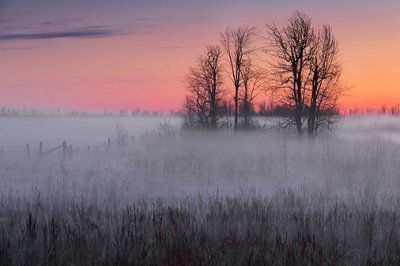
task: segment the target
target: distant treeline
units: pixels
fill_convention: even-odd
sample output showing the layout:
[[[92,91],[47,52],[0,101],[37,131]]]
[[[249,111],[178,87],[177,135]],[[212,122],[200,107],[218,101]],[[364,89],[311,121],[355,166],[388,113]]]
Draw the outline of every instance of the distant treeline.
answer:
[[[184,117],[187,115],[184,110],[171,110],[167,112],[157,111],[150,111],[137,109],[129,111],[113,111],[115,112],[108,111],[100,112],[78,111],[62,111],[52,112],[44,111],[32,108],[26,108],[18,109],[6,107],[0,107],[0,117],[31,117],[54,116],[145,116],[149,117],[168,116],[180,116]],[[289,117],[292,115],[293,109],[284,105],[269,103],[266,100],[252,105],[249,113],[253,116],[262,116]],[[379,114],[400,116],[400,105],[390,107],[382,106],[378,108],[369,107],[363,108],[352,108],[345,110],[336,109],[332,114],[338,116],[368,115]],[[223,103],[223,114],[226,116],[233,116],[233,105],[228,103]],[[239,115],[241,112],[241,108],[239,108]]]
[[[160,116],[178,116],[182,115],[182,111],[177,111],[171,110],[167,112],[157,111],[150,111],[137,109],[129,111],[122,110],[120,111],[105,111],[101,112],[79,111],[44,111],[32,108],[26,108],[18,109],[14,108],[2,107],[0,110],[0,116],[5,117],[31,117],[54,116],[147,116],[151,117]]]
[[[396,116],[400,115],[400,105],[396,105],[391,107],[388,107],[384,105],[378,108],[369,107],[361,109],[359,108],[352,108],[348,110],[349,111],[344,114],[348,115],[364,115],[379,114],[383,114]]]

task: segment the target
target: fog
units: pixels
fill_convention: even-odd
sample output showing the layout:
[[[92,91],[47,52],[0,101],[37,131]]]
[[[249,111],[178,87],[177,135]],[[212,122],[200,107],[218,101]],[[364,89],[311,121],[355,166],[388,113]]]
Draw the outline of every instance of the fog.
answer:
[[[400,186],[400,118],[376,116],[372,117],[347,117],[342,119],[333,132],[319,136],[313,141],[306,139],[298,139],[295,135],[272,128],[259,132],[241,132],[221,131],[216,133],[188,132],[180,129],[181,121],[178,117],[102,117],[0,118],[0,144],[3,148],[0,163],[0,191],[3,200],[29,201],[38,197],[45,201],[62,203],[67,201],[86,202],[99,206],[111,204],[124,206],[139,201],[161,198],[167,201],[175,201],[188,196],[211,195],[243,196],[254,195],[264,197],[289,188],[298,191],[314,193],[319,192],[332,199],[357,200],[358,195],[368,193],[370,200],[378,204],[384,198],[399,196]],[[73,146],[64,153],[61,148],[47,152],[64,141]],[[39,141],[43,141],[43,155],[39,156]],[[30,147],[29,158],[26,149],[27,143]]]
[[[95,145],[110,138],[116,137],[118,126],[122,126],[132,136],[138,136],[154,129],[163,123],[167,122],[172,125],[176,126],[180,126],[180,119],[176,117],[157,117],[135,116],[78,116],[30,117],[3,117],[0,117],[0,144],[5,148],[18,148],[18,146],[29,144],[38,146],[40,141],[49,146],[57,145],[64,141],[78,146]]]
[[[176,117],[109,117],[16,117],[0,118],[0,265],[256,265],[392,265],[399,260],[400,218],[400,119],[386,116],[343,118],[332,132],[319,135],[313,140],[306,137],[298,138],[295,133],[274,127],[277,118],[259,119],[258,123],[267,125],[263,131],[234,132],[226,129],[215,132],[196,132],[181,129],[181,120]]]

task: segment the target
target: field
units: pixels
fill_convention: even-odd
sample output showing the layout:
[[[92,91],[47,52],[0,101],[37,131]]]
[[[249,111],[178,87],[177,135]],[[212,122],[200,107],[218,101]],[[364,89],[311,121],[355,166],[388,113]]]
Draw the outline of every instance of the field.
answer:
[[[0,118],[0,194],[0,265],[244,265],[399,265],[400,259],[400,118],[378,116],[343,118],[332,133],[323,135],[314,140],[298,139],[292,134],[271,128],[261,132],[239,132],[223,131],[211,133],[181,131],[179,118],[105,117]],[[64,141],[68,149],[56,148]],[[41,140],[43,144],[42,154],[39,147]]]

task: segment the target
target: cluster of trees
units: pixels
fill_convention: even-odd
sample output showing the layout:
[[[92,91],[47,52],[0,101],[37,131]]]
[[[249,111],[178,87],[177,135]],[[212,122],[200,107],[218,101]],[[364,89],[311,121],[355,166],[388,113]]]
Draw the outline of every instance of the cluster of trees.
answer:
[[[348,111],[348,115],[368,115],[375,114],[386,115],[399,116],[400,114],[400,105],[396,105],[389,107],[383,105],[379,108],[368,107],[364,109],[353,108],[349,110]]]
[[[0,110],[0,116],[36,116],[41,115],[41,112],[39,110],[32,108],[22,108],[22,110],[17,109],[13,108],[5,107],[1,107]]]
[[[330,26],[326,25],[315,27],[310,17],[300,12],[295,12],[283,27],[279,27],[274,24],[267,25],[267,37],[258,36],[255,27],[240,27],[236,29],[228,28],[221,36],[219,45],[206,46],[205,53],[197,58],[196,65],[190,69],[185,79],[188,92],[185,102],[186,126],[200,128],[215,129],[228,123],[222,123],[224,117],[233,117],[232,125],[234,129],[251,127],[252,123],[251,117],[254,112],[254,104],[257,96],[267,91],[272,94],[274,98],[288,113],[284,126],[294,126],[300,136],[306,130],[309,136],[313,136],[324,129],[329,129],[337,112],[339,98],[343,95],[344,87],[341,81],[341,65],[339,55],[338,43]],[[260,60],[262,54],[268,55],[266,60]],[[233,95],[233,99],[228,95]]]

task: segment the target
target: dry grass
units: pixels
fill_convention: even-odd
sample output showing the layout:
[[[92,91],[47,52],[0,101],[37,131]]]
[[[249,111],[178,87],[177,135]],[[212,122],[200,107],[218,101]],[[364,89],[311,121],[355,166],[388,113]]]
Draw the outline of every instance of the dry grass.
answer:
[[[262,199],[253,196],[236,198],[214,196],[206,199],[200,197],[183,199],[173,204],[165,204],[162,199],[117,209],[101,208],[83,204],[79,205],[75,204],[49,205],[38,200],[29,204],[16,204],[11,206],[3,203],[0,210],[2,215],[0,226],[0,265],[392,265],[400,263],[400,209],[372,206],[364,197],[369,197],[368,193],[361,195],[359,201],[350,204],[338,201],[329,202],[322,194],[314,194],[307,197],[305,193],[289,191],[280,192],[271,197]],[[391,201],[386,206],[396,206]]]

